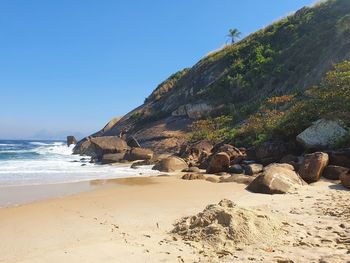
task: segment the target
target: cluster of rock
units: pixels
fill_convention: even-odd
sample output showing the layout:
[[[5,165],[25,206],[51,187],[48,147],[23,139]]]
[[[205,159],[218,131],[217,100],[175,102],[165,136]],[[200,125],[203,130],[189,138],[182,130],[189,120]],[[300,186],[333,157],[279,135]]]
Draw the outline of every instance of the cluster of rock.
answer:
[[[99,163],[104,164],[108,164],[132,161],[148,161],[142,164],[151,164],[151,160],[154,158],[154,154],[152,150],[141,147],[139,143],[135,138],[131,137],[125,140],[117,136],[104,136],[102,137],[88,137],[79,142],[76,145],[73,150],[73,154],[77,154],[91,156],[91,162]]]
[[[188,180],[205,179],[200,170],[205,170],[205,174],[226,175],[231,175],[230,177],[220,178],[220,182],[240,182],[248,184],[247,189],[253,192],[271,194],[279,194],[288,192],[306,184],[318,181],[322,176],[330,180],[340,180],[345,187],[350,188],[350,149],[346,149],[335,151],[320,150],[340,136],[344,135],[342,128],[332,121],[320,120],[297,137],[297,141],[302,145],[302,149],[296,144],[279,141],[269,141],[248,149],[235,147],[229,144],[221,143],[214,145],[209,140],[203,140],[193,144],[184,144],[177,154],[158,160],[152,150],[141,147],[140,143],[133,137],[123,139],[117,136],[88,137],[78,142],[73,150],[74,154],[79,154],[91,156],[93,162],[108,164],[119,162],[129,162],[140,161],[132,164],[132,167],[155,164],[153,169],[163,172],[189,172],[182,177]]]

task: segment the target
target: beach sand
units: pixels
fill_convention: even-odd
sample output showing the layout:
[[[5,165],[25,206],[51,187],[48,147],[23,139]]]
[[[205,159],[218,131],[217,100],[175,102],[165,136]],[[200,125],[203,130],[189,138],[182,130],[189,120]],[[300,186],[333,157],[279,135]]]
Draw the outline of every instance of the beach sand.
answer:
[[[0,209],[0,262],[10,263],[15,262],[141,262],[273,262],[345,262],[350,261],[350,213],[349,208],[350,192],[334,183],[323,181],[304,187],[295,193],[283,195],[270,195],[254,194],[245,190],[245,185],[234,183],[213,183],[202,180],[187,181],[175,176],[161,176],[157,177],[133,178],[89,182],[93,190],[63,197],[39,201],[33,203]],[[281,244],[275,247],[264,244],[246,246],[239,246],[224,257],[214,251],[204,251],[201,242],[187,242],[170,234],[174,223],[182,217],[196,214],[201,211],[209,204],[217,203],[224,198],[229,199],[243,207],[257,207],[278,213],[285,217],[285,235]]]

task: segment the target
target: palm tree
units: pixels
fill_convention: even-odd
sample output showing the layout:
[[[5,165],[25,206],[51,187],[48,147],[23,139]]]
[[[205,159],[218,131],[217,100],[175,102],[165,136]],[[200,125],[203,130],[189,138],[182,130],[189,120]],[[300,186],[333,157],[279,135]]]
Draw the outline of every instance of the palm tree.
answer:
[[[232,46],[236,41],[236,40],[240,38],[241,34],[241,32],[237,29],[230,29],[229,32],[230,33],[226,36],[228,37],[232,40],[231,41]]]

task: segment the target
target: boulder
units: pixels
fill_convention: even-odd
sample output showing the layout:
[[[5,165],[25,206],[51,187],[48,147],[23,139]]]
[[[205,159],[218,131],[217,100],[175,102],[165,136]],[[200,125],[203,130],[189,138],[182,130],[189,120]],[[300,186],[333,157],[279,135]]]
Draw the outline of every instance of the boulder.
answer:
[[[329,159],[328,154],[321,152],[316,152],[314,153],[305,155],[304,161],[303,162],[300,166],[299,173],[302,178],[308,183],[310,183],[318,181],[324,170],[328,164]]]
[[[285,156],[288,150],[286,145],[284,142],[278,141],[267,141],[255,147],[254,148],[254,153],[256,160],[265,165],[267,165],[271,163],[277,162],[284,156]],[[250,155],[252,155],[251,152]]]
[[[78,144],[77,143],[77,141],[75,137],[73,136],[67,136],[67,145],[68,147],[73,144],[74,145]]]
[[[112,153],[120,153],[125,152],[128,148],[128,147],[125,141],[120,138],[116,136],[105,136],[101,137],[88,137],[79,142],[78,143],[74,148],[72,153],[76,154],[87,155],[93,157],[101,157],[105,154]]]
[[[333,180],[339,180],[339,179],[342,174],[346,174],[349,172],[349,168],[338,166],[332,165],[328,165],[324,170],[322,176],[328,179]]]
[[[248,175],[252,175],[257,174],[263,171],[263,165],[254,163],[253,164],[249,164],[244,166],[245,173]]]
[[[271,194],[283,194],[289,192],[298,188],[306,183],[301,179],[299,175],[288,167],[283,165],[277,164],[273,164],[275,165],[270,165],[264,168],[263,173],[257,177],[248,185],[247,189],[252,192],[258,193]]]
[[[190,173],[183,175],[181,178],[185,180],[204,180],[205,178],[206,177],[202,174],[197,174]]]
[[[223,152],[219,152],[219,153],[213,155],[210,160],[209,164],[207,168],[207,173],[212,174],[223,172],[226,172],[228,169],[230,165],[230,158],[228,154]]]
[[[212,151],[214,154],[217,153],[223,152],[227,154],[230,158],[230,163],[233,164],[231,165],[240,163],[246,157],[245,152],[242,152],[240,149],[233,146],[229,144],[218,144],[216,145],[215,145]]]
[[[313,123],[313,125],[308,128],[298,135],[296,139],[304,148],[309,149],[323,149],[327,147],[331,144],[336,142],[344,136],[348,132],[341,125],[339,120],[329,120],[321,119]]]
[[[144,160],[150,160],[152,159],[154,154],[152,150],[143,148],[133,148],[126,154],[125,159],[129,161]]]
[[[130,136],[127,141],[127,145],[132,148],[141,148],[141,147],[138,141],[134,136]]]
[[[350,168],[350,149],[342,149],[342,150],[326,152],[329,154],[329,164],[331,165],[335,165],[339,166],[346,167]]]
[[[243,174],[244,172],[244,170],[241,165],[237,164],[233,164],[235,165],[230,166],[228,170],[229,173],[239,174]]]
[[[152,169],[154,170],[158,170],[162,172],[179,172],[187,168],[188,168],[188,166],[186,162],[182,159],[178,157],[174,156],[172,156],[167,158],[166,158],[159,161]]]
[[[202,140],[192,145],[185,144],[181,146],[180,153],[179,151],[179,156],[185,160],[186,162],[191,164],[194,166],[201,166],[206,168],[207,164],[206,160],[210,154],[213,147],[213,145],[210,141],[206,140]]]
[[[117,153],[113,154],[105,154],[103,155],[101,160],[101,164],[108,164],[115,163],[119,162],[124,159],[125,153]]]
[[[341,174],[340,177],[341,184],[345,187],[349,189],[350,189],[350,173],[346,173],[348,174]]]

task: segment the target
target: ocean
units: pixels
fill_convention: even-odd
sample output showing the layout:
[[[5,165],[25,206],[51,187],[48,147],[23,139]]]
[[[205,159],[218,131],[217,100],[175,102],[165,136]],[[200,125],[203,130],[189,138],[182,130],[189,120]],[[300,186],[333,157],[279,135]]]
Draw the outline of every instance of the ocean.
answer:
[[[98,179],[109,179],[152,175],[158,172],[152,171],[150,166],[145,166],[140,168],[134,169],[127,167],[118,167],[107,165],[98,165],[89,163],[90,158],[77,155],[72,155],[73,144],[69,148],[65,141],[15,140],[0,140],[0,186],[34,185],[86,181]]]

